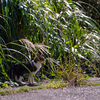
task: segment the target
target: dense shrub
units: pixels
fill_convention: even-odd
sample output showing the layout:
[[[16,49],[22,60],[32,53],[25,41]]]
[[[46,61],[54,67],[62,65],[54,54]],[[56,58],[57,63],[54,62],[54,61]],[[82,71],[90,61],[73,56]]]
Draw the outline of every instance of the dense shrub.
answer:
[[[92,67],[97,73],[97,69],[99,74],[99,68],[96,67],[96,63],[95,63],[100,57],[100,51],[99,44],[100,40],[99,35],[99,26],[92,18],[87,16],[82,9],[81,9],[79,4],[71,2],[71,0],[59,0],[61,1],[55,0],[40,0],[36,1],[34,0],[24,0],[20,1],[16,0],[2,0],[1,5],[1,9],[0,22],[0,46],[1,68],[3,72],[4,73],[8,72],[11,65],[9,62],[22,61],[27,61],[27,59],[30,59],[28,55],[29,55],[29,51],[28,53],[19,42],[18,40],[22,38],[26,38],[30,40],[31,42],[36,43],[42,43],[52,48],[48,49],[51,54],[51,59],[47,59],[49,63],[44,65],[48,68],[43,68],[42,70],[42,74],[44,74],[48,76],[58,77],[66,79],[66,80],[73,79],[72,77],[76,78],[81,76],[84,71],[85,73],[87,69],[91,70]],[[7,78],[7,74],[3,74],[6,76]],[[31,56],[33,55],[31,52]],[[95,54],[96,56],[93,55]],[[51,60],[54,59],[56,60]],[[80,72],[81,74],[78,73]]]

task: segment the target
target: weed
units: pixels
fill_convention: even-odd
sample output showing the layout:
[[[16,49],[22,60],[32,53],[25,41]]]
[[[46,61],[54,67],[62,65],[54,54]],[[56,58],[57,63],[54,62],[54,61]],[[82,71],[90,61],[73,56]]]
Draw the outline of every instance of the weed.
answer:
[[[66,83],[62,81],[59,81],[55,82],[51,82],[47,84],[44,85],[48,88],[54,88],[55,89],[67,86],[67,83]]]
[[[2,0],[2,2],[0,6],[2,11],[2,16],[0,15],[1,20],[0,23],[0,57],[0,71],[2,68],[2,75],[0,72],[0,76],[1,78],[5,75],[5,80],[9,79],[8,75],[11,64],[12,63],[18,62],[20,63],[23,61],[31,61],[34,57],[34,56],[37,52],[41,53],[45,53],[46,51],[48,54],[45,56],[53,58],[51,64],[45,64],[47,68],[43,68],[42,73],[48,77],[59,78],[63,79],[67,81],[75,81],[75,83],[77,83],[81,75],[88,69],[92,70],[91,67],[92,67],[94,71],[99,73],[99,68],[97,68],[96,63],[99,62],[100,54],[100,45],[99,47],[100,38],[99,34],[100,32],[99,27],[100,27],[93,19],[88,16],[87,17],[81,8],[81,7],[71,1],[72,0],[56,0],[56,2],[53,2],[53,0],[37,0],[39,1],[35,0],[26,0],[22,0],[18,2],[17,1],[19,0]],[[41,48],[41,46],[37,46],[37,44],[34,45],[38,47],[36,49],[34,53],[34,46],[32,43],[42,43],[52,48],[46,48],[44,51],[43,44]],[[20,45],[19,40],[25,45],[26,46]],[[22,38],[28,38],[26,39],[20,39]],[[28,89],[27,89],[23,91],[28,91]],[[49,52],[50,52],[51,55],[49,55]],[[26,40],[29,39],[30,41]],[[29,51],[31,50],[32,52]],[[56,61],[57,63],[54,62]],[[25,68],[28,70],[26,67]]]

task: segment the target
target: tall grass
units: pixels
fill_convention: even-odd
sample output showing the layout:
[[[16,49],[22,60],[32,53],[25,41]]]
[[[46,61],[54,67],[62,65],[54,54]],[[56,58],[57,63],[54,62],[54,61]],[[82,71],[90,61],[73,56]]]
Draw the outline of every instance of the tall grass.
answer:
[[[47,68],[43,68],[43,74],[44,74],[51,77],[51,76],[56,77],[56,76],[69,80],[69,77],[72,76],[76,78],[79,74],[79,72],[85,71],[87,67],[88,69],[93,68],[97,73],[97,69],[95,61],[97,57],[97,59],[100,58],[99,47],[99,43],[100,39],[99,36],[99,32],[100,32],[97,26],[94,20],[87,16],[86,16],[81,7],[82,6],[77,6],[76,4],[71,2],[71,0],[59,0],[61,1],[55,0],[50,1],[48,0],[40,0],[36,1],[31,0],[25,1],[27,0],[18,1],[16,0],[12,1],[8,0],[4,0],[1,2],[2,12],[2,20],[6,23],[0,23],[2,29],[3,34],[1,35],[4,40],[7,44],[5,45],[16,50],[14,52],[18,53],[17,50],[20,51],[22,50],[23,54],[25,54],[25,49],[23,52],[22,48],[16,48],[11,41],[15,41],[20,39],[21,38],[26,38],[33,42],[34,43],[42,43],[50,47],[49,51],[51,54],[51,56],[49,56],[57,61],[56,63],[53,59],[50,66],[46,63]],[[13,56],[20,60],[22,61],[22,57],[19,59],[19,56],[17,54]],[[95,58],[94,54],[97,55]]]

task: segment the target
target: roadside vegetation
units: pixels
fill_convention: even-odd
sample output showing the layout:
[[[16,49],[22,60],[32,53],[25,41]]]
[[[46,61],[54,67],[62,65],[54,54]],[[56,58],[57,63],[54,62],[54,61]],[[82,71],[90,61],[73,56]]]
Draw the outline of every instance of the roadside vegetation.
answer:
[[[17,62],[20,63],[23,61],[31,61],[35,56],[38,52],[41,53],[45,54],[46,58],[47,58],[41,70],[36,77],[36,79],[40,81],[42,79],[55,79],[62,80],[76,86],[80,84],[81,85],[83,81],[82,82],[83,79],[88,77],[89,76],[99,76],[100,72],[100,67],[99,69],[100,61],[100,26],[95,20],[90,17],[86,15],[81,5],[77,2],[73,2],[70,0],[0,0],[0,87],[6,87],[10,85],[16,85],[16,83],[12,83],[10,80],[9,75],[9,71],[12,64]]]

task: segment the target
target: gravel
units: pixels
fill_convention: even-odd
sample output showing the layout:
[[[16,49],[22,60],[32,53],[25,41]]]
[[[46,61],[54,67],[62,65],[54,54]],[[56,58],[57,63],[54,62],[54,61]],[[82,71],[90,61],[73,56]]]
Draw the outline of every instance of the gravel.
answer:
[[[85,86],[83,87],[76,87],[70,88],[72,87],[67,87],[56,89],[49,89],[51,88],[47,89],[35,90],[32,91],[19,93],[15,94],[0,96],[0,100],[100,100],[100,86]],[[86,81],[90,81],[89,82],[94,84],[99,83],[100,85],[100,78],[99,78],[94,77],[89,79]],[[46,80],[42,82],[43,84],[48,83],[48,81]]]
[[[79,87],[67,88],[67,87],[56,89],[49,89],[35,90],[27,92],[19,93],[10,95],[0,96],[0,100],[100,100],[100,86],[89,86],[85,87]]]

